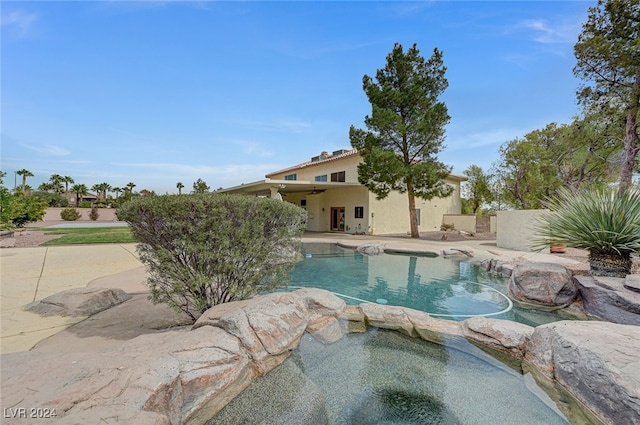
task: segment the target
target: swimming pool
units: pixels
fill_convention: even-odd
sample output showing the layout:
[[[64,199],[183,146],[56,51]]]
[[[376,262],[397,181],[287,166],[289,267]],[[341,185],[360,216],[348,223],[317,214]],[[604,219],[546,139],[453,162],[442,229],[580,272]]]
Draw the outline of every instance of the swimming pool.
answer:
[[[497,361],[470,343],[470,354],[445,345],[439,345],[383,329],[369,328],[365,334],[348,334],[328,346],[306,333],[291,357],[264,377],[255,379],[250,386],[207,423],[208,425],[257,423],[286,425],[309,424],[320,425],[384,424],[490,425],[508,423],[527,425],[568,425],[567,420],[530,377],[525,377]],[[368,302],[411,307],[445,319],[463,320],[471,316],[480,315],[509,319],[535,325],[559,319],[556,314],[518,309],[505,295],[507,279],[481,273],[479,267],[466,260],[390,254],[368,256],[330,244],[305,244],[304,249],[305,259],[297,264],[291,273],[290,290],[300,287],[318,287],[334,292],[349,304]]]
[[[349,304],[355,305],[366,302],[402,306],[426,312],[434,317],[461,321],[474,316],[485,316],[516,321],[534,326],[563,319],[562,312],[548,312],[515,307],[506,295],[508,280],[497,276],[491,276],[481,272],[478,266],[467,259],[435,257],[401,254],[363,255],[354,250],[342,248],[334,244],[322,243],[308,243],[303,245],[304,260],[297,264],[290,275],[289,289],[293,290],[302,287],[314,287],[328,290],[341,297]]]
[[[506,367],[499,367],[481,352],[478,357],[447,347],[408,337],[397,332],[373,329],[363,334],[349,334],[331,345],[324,345],[308,334],[303,337],[297,350],[282,364],[264,377],[255,379],[248,389],[231,401],[208,425],[230,425],[254,423],[288,425],[308,424],[345,425],[395,424],[482,425],[508,424],[529,425],[568,425],[567,421],[550,400],[539,397],[540,391],[535,384]]]

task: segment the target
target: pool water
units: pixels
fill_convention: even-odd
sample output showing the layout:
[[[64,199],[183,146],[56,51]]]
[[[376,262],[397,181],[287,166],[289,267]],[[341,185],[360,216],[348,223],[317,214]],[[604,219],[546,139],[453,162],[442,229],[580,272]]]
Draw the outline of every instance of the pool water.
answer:
[[[539,425],[568,425],[565,418],[536,394],[539,390],[534,384],[508,368],[496,366],[480,351],[478,357],[447,347],[408,337],[397,332],[373,329],[363,334],[349,334],[333,344],[325,346],[309,335],[303,336],[299,348],[281,365],[265,376],[256,380],[209,422],[209,425],[223,424],[227,425],[256,423],[285,425],[306,424],[356,425],[385,424],[493,425],[498,424]]]
[[[348,334],[333,344],[325,345],[305,333],[298,347],[285,362],[263,377],[257,379],[206,424],[350,425],[391,424],[485,425],[506,424],[531,425],[567,425],[567,420],[530,377],[521,375],[469,343],[463,351],[382,329],[371,328],[364,334]],[[288,290],[304,287],[323,288],[335,293],[351,305],[369,302],[410,307],[445,319],[462,320],[478,314],[535,325],[561,319],[558,314],[520,309],[506,297],[507,280],[480,271],[479,267],[466,259],[386,254],[370,257],[331,244],[305,244],[304,249],[305,258],[292,271]]]
[[[303,246],[304,260],[297,264],[290,275],[289,289],[294,290],[301,287],[314,287],[329,290],[342,298],[349,304],[355,305],[366,302],[402,306],[426,312],[435,317],[460,321],[475,316],[485,316],[516,321],[534,326],[563,319],[562,313],[531,310],[515,307],[506,295],[508,279],[482,273],[479,267],[467,259],[435,257],[402,254],[362,255],[354,250],[342,248],[334,244],[320,243],[308,243]]]

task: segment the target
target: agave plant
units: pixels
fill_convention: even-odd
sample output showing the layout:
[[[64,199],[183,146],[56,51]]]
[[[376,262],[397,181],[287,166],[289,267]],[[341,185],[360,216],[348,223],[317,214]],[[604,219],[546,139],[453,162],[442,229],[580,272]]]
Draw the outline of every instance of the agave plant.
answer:
[[[589,251],[589,259],[592,275],[624,277],[631,272],[632,263],[631,254],[640,251],[640,190],[632,188],[621,194],[616,188],[606,188],[583,190],[577,192],[561,189],[555,198],[549,201],[547,205],[551,212],[540,219],[535,225],[535,229],[539,236],[534,242],[536,246],[542,247],[557,243],[561,243],[571,247],[582,248]]]

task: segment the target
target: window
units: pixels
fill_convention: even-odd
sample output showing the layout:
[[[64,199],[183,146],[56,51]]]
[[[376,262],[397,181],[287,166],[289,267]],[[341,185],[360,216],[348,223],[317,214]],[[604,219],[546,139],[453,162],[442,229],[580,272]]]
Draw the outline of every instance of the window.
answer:
[[[291,175],[286,175],[284,176],[284,180],[288,180],[292,181],[297,180],[297,174],[289,174]]]
[[[327,176],[326,174],[324,175],[315,176],[315,181],[318,182],[327,182]]]
[[[304,199],[300,201],[301,208],[302,207],[306,207],[306,199]]]
[[[356,219],[361,218],[359,219],[364,218],[364,207],[360,206],[356,206],[355,209],[355,217]]]
[[[331,182],[345,182],[345,171],[339,171],[341,172],[331,173]]]

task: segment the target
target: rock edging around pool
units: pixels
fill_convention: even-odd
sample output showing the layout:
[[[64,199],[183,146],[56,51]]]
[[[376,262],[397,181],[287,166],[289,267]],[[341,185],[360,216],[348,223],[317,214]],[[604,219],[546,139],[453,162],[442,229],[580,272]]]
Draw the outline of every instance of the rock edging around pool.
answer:
[[[640,274],[629,274],[625,278],[593,276],[582,274],[558,264],[535,262],[508,263],[495,259],[481,261],[480,269],[509,278],[508,287],[508,296],[519,304],[536,308],[546,308],[557,309],[569,307],[575,304],[573,311],[577,313],[581,310],[593,317],[615,323],[640,326]]]
[[[640,361],[636,355],[640,350],[640,327],[599,322],[558,322],[533,328],[519,323],[479,317],[457,322],[432,318],[428,314],[406,308],[371,304],[347,307],[343,300],[324,290],[308,288],[289,293],[273,293],[248,300],[216,306],[204,313],[192,328],[139,336],[108,351],[97,353],[62,353],[28,352],[4,354],[1,359],[3,406],[5,413],[38,408],[44,413],[55,410],[56,418],[42,419],[38,423],[167,424],[203,424],[250,384],[254,378],[265,374],[283,362],[296,347],[305,332],[326,343],[333,343],[349,332],[365,332],[368,326],[394,330],[432,342],[443,343],[473,353],[476,345],[492,352],[499,352],[534,372],[537,377],[559,385],[605,423],[640,424]],[[33,420],[17,418],[4,423],[26,423]]]

